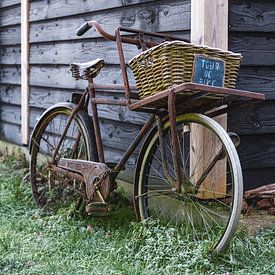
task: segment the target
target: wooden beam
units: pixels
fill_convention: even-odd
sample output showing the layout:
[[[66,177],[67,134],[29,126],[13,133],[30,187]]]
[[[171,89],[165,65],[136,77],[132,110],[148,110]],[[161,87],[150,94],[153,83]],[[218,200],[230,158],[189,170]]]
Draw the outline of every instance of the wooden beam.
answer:
[[[191,39],[193,43],[206,45],[208,46],[217,47],[222,49],[227,50],[228,46],[228,0],[191,0]]]
[[[200,44],[227,50],[228,46],[228,0],[191,0],[191,41],[196,44]],[[196,130],[197,134],[193,139],[193,144],[197,145],[195,150],[191,155],[191,167],[197,167],[195,171],[200,171],[195,173],[193,180],[195,181],[200,177],[202,172],[211,159],[209,157],[215,155],[220,148],[216,147],[217,141],[211,133],[205,131],[201,128]],[[226,165],[225,161],[219,161],[211,172],[204,181],[202,188],[205,190],[213,190],[218,194],[222,194],[226,192]],[[225,129],[227,126],[227,115],[225,114],[216,118],[216,119]],[[208,198],[214,195],[206,191],[200,193],[201,198]],[[195,166],[199,155],[202,160],[198,166]]]
[[[22,144],[27,145],[29,137],[29,106],[28,102],[29,98],[29,0],[22,0],[21,3],[21,126],[22,140]]]

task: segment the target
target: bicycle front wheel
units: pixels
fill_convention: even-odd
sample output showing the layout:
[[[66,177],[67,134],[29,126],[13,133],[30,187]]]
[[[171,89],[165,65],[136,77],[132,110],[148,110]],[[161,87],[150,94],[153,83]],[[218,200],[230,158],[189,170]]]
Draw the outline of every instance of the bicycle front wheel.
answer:
[[[181,155],[182,171],[186,176],[181,185],[181,192],[175,191],[175,175],[172,158],[172,151],[170,123],[166,122],[163,126],[163,136],[164,146],[160,146],[158,131],[153,129],[145,141],[138,160],[135,179],[135,208],[141,220],[154,218],[163,223],[183,229],[192,239],[205,241],[210,250],[220,253],[227,247],[237,227],[241,209],[243,188],[242,173],[239,159],[234,145],[224,129],[216,121],[204,115],[191,113],[178,116],[176,126]],[[187,183],[193,187],[188,189],[184,188]],[[207,152],[204,150],[207,145]],[[195,138],[200,135],[199,139]]]
[[[67,133],[62,140],[62,135],[68,123],[71,114],[75,106],[69,103],[63,103],[57,104],[45,112],[37,123],[32,135],[31,142],[31,149],[30,174],[33,196],[37,206],[46,210],[56,212],[58,209],[65,208],[73,210],[79,209],[83,202],[83,197],[85,197],[85,187],[84,182],[79,182],[63,175],[50,169],[50,164],[54,162],[57,166],[60,158],[67,158],[97,161],[97,157],[94,138],[93,138],[90,119],[86,113],[82,111],[77,112],[74,116],[68,128]],[[58,145],[60,145],[56,155],[54,153]]]

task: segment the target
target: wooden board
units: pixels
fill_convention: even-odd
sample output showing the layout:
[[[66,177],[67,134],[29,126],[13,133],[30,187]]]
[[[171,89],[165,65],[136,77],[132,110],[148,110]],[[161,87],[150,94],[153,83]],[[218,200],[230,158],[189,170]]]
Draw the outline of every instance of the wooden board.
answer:
[[[232,31],[255,32],[271,32],[275,31],[275,23],[274,19],[275,13],[275,2],[268,0],[258,1],[252,0],[248,1],[244,0],[230,0],[229,11],[229,30]]]
[[[20,45],[21,32],[20,31],[20,25],[11,25],[13,26],[5,27],[1,27],[0,30],[0,37],[1,45]]]
[[[118,64],[117,52],[115,43],[111,43],[102,39],[98,39],[92,40],[88,39],[83,41],[76,41],[75,43],[71,44],[67,42],[60,42],[52,44],[44,43],[32,44],[31,49],[30,64],[67,64],[73,61],[84,62],[94,58],[95,56],[104,59],[111,64]],[[229,33],[229,49],[235,52],[240,52],[243,56],[242,66],[275,66],[275,57],[273,50],[275,47],[275,33],[261,33],[257,34]],[[10,45],[12,46],[0,46],[0,60],[1,64],[20,64],[20,46]],[[133,46],[125,46],[125,57],[127,61],[140,51]],[[177,32],[175,35],[187,38],[189,37],[188,33]]]
[[[225,49],[227,49],[228,37],[228,0],[222,0],[215,1],[209,0],[191,0],[191,42],[204,45]],[[201,127],[194,126],[198,129],[191,129],[200,134],[190,137],[192,138],[195,149],[191,151],[190,158],[190,164],[191,170],[195,169],[196,173],[193,175],[192,180],[195,183],[199,179],[211,160],[209,157],[211,155],[215,156],[220,149],[218,145],[216,147],[217,141],[214,135],[206,131]],[[215,193],[209,192],[200,192],[199,194],[200,198],[204,198],[221,197],[226,191],[226,161],[219,161],[205,179],[201,187],[205,190],[211,190]],[[227,118],[225,114],[215,119],[226,129],[227,122]],[[198,163],[198,159],[203,160]],[[216,148],[214,152],[212,148]]]
[[[21,1],[19,0],[1,0],[0,4],[0,8],[3,8],[12,6],[20,4]]]
[[[41,1],[32,1],[30,7],[30,22],[53,19],[63,17],[89,13],[94,13],[98,11],[106,10],[128,6],[135,5],[143,3],[156,2],[156,0],[137,0],[131,1],[111,0],[113,1],[105,0],[101,1],[93,0],[79,2],[79,0],[72,0],[69,2],[65,0],[52,0],[45,4],[41,4]],[[7,7],[12,4],[12,12],[8,9],[3,9],[0,15],[1,25],[4,26],[18,24],[20,24],[20,1],[12,0],[14,1],[5,1],[4,5]],[[0,3],[0,9],[2,6]]]
[[[72,62],[86,62],[98,58],[102,58],[109,64],[119,64],[119,61],[117,52],[116,43],[107,41],[103,38],[96,38],[92,39],[84,39],[81,41],[73,41],[73,43],[68,43],[68,41],[61,41],[53,43],[44,42],[32,43],[30,47],[31,54],[30,59],[30,64],[61,64],[66,65]],[[0,44],[0,63],[9,65],[14,64],[20,64],[20,45],[9,45],[1,46]],[[127,61],[141,52],[136,46],[124,44],[123,47],[125,59]],[[190,31],[183,31],[179,32],[173,32],[173,35],[188,39],[190,35]]]
[[[82,39],[84,37],[77,37],[75,33],[77,28],[83,23],[91,19],[99,21],[104,30],[113,34],[116,27],[121,25],[122,26],[141,29],[145,29],[148,31],[158,31],[164,32],[190,30],[190,5],[174,0],[168,3],[165,1],[154,3],[143,4],[138,7],[138,10],[135,6],[125,7],[113,10],[108,10],[103,13],[97,13],[92,16],[90,14],[86,14],[79,16],[60,18],[52,20],[40,21],[31,23],[30,28],[30,43],[39,42]],[[2,44],[17,44],[21,41],[17,37],[20,33],[20,26],[13,25],[15,26],[1,28],[0,37]],[[100,37],[96,31],[93,30],[86,33],[84,38]]]
[[[30,107],[39,108],[47,108],[58,102],[63,102],[70,101],[71,97],[71,93],[77,90],[68,90],[52,88],[34,87],[30,87],[30,94],[29,103]],[[113,120],[114,121],[118,121],[130,123],[134,125],[140,125],[144,123],[148,117],[148,115],[142,113],[129,111],[127,107],[117,106],[103,105],[99,105],[98,108],[100,117]],[[3,103],[7,103],[16,105],[20,106],[20,87],[12,85],[3,85],[0,89],[1,94],[0,99]],[[123,96],[122,91],[115,93],[97,93],[99,97],[105,97],[112,99]]]
[[[240,157],[241,163],[243,169],[258,169],[268,167],[275,167],[275,134],[263,134],[261,135],[249,135],[241,136],[241,144],[237,150]],[[260,178],[257,179],[260,181]]]
[[[22,144],[27,145],[29,138],[29,107],[28,103],[29,99],[29,75],[30,71],[29,66],[29,0],[25,0],[27,1],[22,1],[21,6],[21,126]]]
[[[100,125],[102,133],[103,142],[106,146],[122,151],[126,150],[133,140],[134,136],[136,136],[141,126],[127,122],[120,121],[116,121],[109,119],[100,119]],[[21,117],[20,110],[20,106],[7,104],[2,103],[1,108],[0,121],[7,123],[9,123],[20,126],[21,124],[20,115]],[[29,125],[31,129],[35,126],[36,122],[44,111],[44,109],[36,108],[31,108],[30,111],[29,121]],[[120,141],[123,140],[123,142]]]
[[[275,66],[275,57],[274,53],[275,43],[275,33],[269,32],[271,33],[259,32],[248,33],[238,32],[229,32],[229,49],[234,52],[240,53],[244,56],[241,65],[244,66]],[[274,70],[271,67],[270,70]]]
[[[246,135],[269,134],[275,134],[275,104],[274,100],[268,100],[263,102],[255,104],[252,109],[248,107],[230,111],[228,114],[228,131],[232,131],[237,133],[240,135]]]
[[[21,144],[21,128],[19,125],[15,125],[10,123],[8,123],[1,121],[0,130],[0,132],[1,140],[5,140],[11,142],[15,144]]]
[[[229,124],[228,131],[234,131],[240,134],[252,134],[275,133],[275,120],[274,116],[275,112],[275,102],[267,100],[263,102],[255,104],[253,109],[247,117],[248,108],[244,108],[230,112],[228,120]],[[31,87],[30,92],[30,107],[39,107],[43,106],[45,108],[49,107],[55,103],[65,101],[69,101],[71,97],[71,92],[76,91],[76,90],[41,87]],[[101,116],[107,118],[120,121],[124,118],[127,122],[135,121],[136,124],[142,124],[147,116],[140,113],[130,112],[126,109],[117,106],[110,110],[107,106],[100,105],[99,108]],[[0,85],[0,101],[4,103],[14,104],[19,106],[21,101],[20,90],[20,86],[16,85]],[[112,98],[119,96],[122,96],[123,91],[117,93],[104,93],[98,92],[99,96],[103,95]]]
[[[250,66],[252,67],[241,67],[237,83],[237,88],[242,89],[244,89],[257,92],[267,93],[272,92],[274,93],[275,82],[274,71],[274,67],[269,67],[259,66],[255,67]]]

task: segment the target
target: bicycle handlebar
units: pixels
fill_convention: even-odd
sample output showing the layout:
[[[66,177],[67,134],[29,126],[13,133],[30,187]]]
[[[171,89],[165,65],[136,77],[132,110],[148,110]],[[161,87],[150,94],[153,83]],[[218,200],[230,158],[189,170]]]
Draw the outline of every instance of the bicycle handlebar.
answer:
[[[91,28],[94,27],[98,33],[102,35],[105,38],[109,40],[115,41],[116,40],[114,35],[112,35],[106,32],[102,29],[97,21],[88,21],[83,24],[77,29],[76,34],[79,36],[81,36],[85,33]]]
[[[89,26],[88,22],[86,22],[80,26],[77,30],[76,32],[77,36],[81,36],[88,31],[91,27],[92,26]]]
[[[85,33],[91,28],[94,27],[99,34],[107,40],[116,41],[116,36],[110,34],[103,30],[97,21],[88,21],[83,24],[77,29],[76,33],[78,36],[82,36]],[[137,29],[133,29],[122,27],[117,27],[116,29],[116,33],[120,31],[124,31],[137,34],[141,33],[146,34],[150,36],[160,37],[165,39],[166,38],[170,38],[174,40],[181,40],[186,42],[190,42],[186,39],[185,39],[177,37],[162,33],[155,33],[146,31],[142,31]],[[121,42],[132,44],[139,46],[141,45],[139,40],[136,38],[125,37],[121,37]],[[144,43],[150,47],[154,46],[159,44],[159,43],[152,41],[148,41]]]

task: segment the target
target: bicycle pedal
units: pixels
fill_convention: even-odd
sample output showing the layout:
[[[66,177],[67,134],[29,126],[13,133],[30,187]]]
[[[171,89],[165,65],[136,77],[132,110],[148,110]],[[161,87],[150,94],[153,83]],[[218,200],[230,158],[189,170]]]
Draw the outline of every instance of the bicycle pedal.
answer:
[[[95,216],[105,216],[110,210],[107,203],[99,202],[92,202],[88,204],[87,204],[85,208],[88,215]]]

